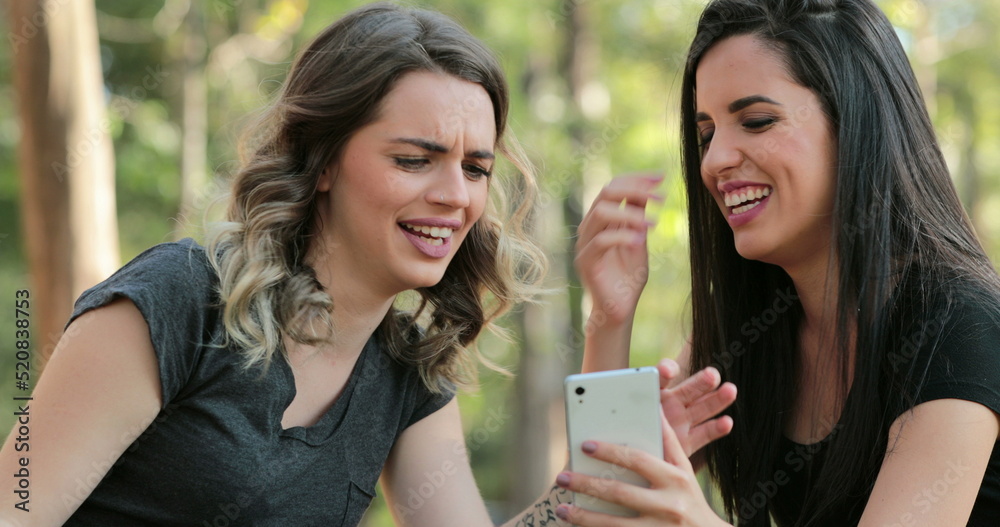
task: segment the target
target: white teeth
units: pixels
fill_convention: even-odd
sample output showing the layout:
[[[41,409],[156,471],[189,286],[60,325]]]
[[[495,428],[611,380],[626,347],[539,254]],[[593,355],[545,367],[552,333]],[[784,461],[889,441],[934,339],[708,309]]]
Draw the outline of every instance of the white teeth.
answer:
[[[750,210],[758,206],[761,202],[755,202],[738,207],[732,209],[733,214],[741,214]]]
[[[431,238],[430,245],[441,245],[443,238],[448,238],[453,234],[453,229],[446,227],[441,227],[419,226],[406,223],[402,223],[403,226],[415,232],[417,232]]]
[[[724,195],[724,201],[727,207],[737,207],[740,205],[749,201],[761,199],[770,195],[772,190],[770,187],[760,187],[758,188],[749,190],[745,190],[741,192],[736,192]]]

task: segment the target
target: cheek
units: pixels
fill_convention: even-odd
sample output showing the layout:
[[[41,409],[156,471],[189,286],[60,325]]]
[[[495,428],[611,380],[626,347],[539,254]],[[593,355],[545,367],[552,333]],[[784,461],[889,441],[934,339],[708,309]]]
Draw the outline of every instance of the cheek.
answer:
[[[702,169],[700,176],[701,176],[701,183],[704,189],[711,197],[717,201],[719,200],[719,196],[717,196],[717,183],[713,177],[709,175]]]
[[[470,223],[474,223],[480,219],[484,212],[488,202],[489,196],[489,184],[484,184],[475,187],[470,191],[471,197],[470,195],[469,217]]]

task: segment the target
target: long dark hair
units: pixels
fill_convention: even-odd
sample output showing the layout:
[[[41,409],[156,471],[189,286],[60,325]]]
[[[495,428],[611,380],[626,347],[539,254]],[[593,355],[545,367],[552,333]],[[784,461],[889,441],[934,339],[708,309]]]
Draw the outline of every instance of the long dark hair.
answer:
[[[510,94],[498,60],[482,43],[443,14],[384,3],[361,7],[325,28],[298,56],[277,99],[253,126],[244,141],[243,165],[235,176],[227,219],[210,240],[208,253],[219,275],[227,336],[245,351],[247,366],[269,363],[285,335],[300,343],[315,344],[335,337],[329,315],[336,301],[323,291],[304,259],[316,234],[316,184],[324,169],[337,160],[353,133],[377,119],[382,101],[404,74],[416,71],[443,73],[480,85],[491,98],[494,113],[497,151],[515,165],[513,206],[508,206],[503,174],[490,179],[490,202],[437,285],[418,290],[420,301],[414,311],[391,309],[378,331],[390,356],[417,369],[431,390],[474,381],[476,370],[474,341],[481,331],[514,303],[527,298],[544,272],[545,257],[526,235],[523,227],[533,208],[536,187],[532,167],[513,139],[505,137]],[[467,101],[455,101],[457,116]],[[424,327],[416,330],[417,318],[422,315]]]
[[[709,467],[720,488],[729,517],[749,526],[769,526],[770,503],[760,506],[761,485],[774,479],[785,413],[791,409],[797,392],[798,333],[803,314],[789,276],[779,266],[743,259],[735,250],[733,234],[701,180],[701,151],[695,116],[696,70],[706,51],[721,40],[740,35],[751,35],[780,55],[792,79],[816,93],[836,139],[837,158],[831,270],[837,294],[834,363],[838,376],[840,419],[825,447],[825,464],[805,502],[797,525],[821,525],[842,500],[869,495],[889,441],[889,425],[901,409],[910,409],[927,373],[916,365],[927,361],[895,360],[892,354],[914,330],[945,320],[955,295],[998,294],[1000,282],[958,199],[912,69],[890,22],[870,0],[713,0],[704,10],[689,52],[682,83],[682,151],[689,210],[693,318],[692,371],[714,364],[741,392],[730,412],[736,424],[731,435],[708,446]],[[846,525],[859,520],[862,510],[852,510],[849,518],[837,518],[833,524]],[[930,338],[920,353],[934,353],[936,339]],[[855,362],[850,379],[851,348]],[[766,324],[749,324],[763,317]]]

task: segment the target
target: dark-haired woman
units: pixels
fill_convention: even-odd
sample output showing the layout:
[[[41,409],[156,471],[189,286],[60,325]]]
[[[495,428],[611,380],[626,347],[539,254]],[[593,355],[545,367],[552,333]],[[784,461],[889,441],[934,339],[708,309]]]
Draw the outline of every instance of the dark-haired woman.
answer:
[[[973,231],[957,197],[909,63],[889,21],[870,0],[714,0],[706,7],[690,50],[682,86],[682,141],[689,211],[693,323],[690,345],[680,356],[682,375],[712,365],[741,391],[731,410],[733,433],[709,445],[704,453],[731,522],[744,526],[821,526],[997,525],[1000,520],[1000,423],[1000,280]],[[639,177],[613,181],[602,193],[580,228],[578,264],[597,305],[616,305],[619,315],[591,338],[595,369],[620,367],[627,359],[628,331],[639,290],[619,286],[645,271],[643,208],[657,182]],[[620,488],[610,492],[631,497],[658,492],[675,525],[713,525],[722,521],[709,515],[698,489],[671,483],[655,489]],[[585,526],[587,514],[568,507],[566,516]],[[693,477],[688,470],[676,470],[676,483]]]
[[[280,96],[254,129],[244,164],[234,180],[228,218],[204,248],[190,240],[153,247],[80,297],[65,333],[39,381],[30,404],[30,453],[11,435],[0,454],[0,474],[30,473],[30,501],[5,486],[0,495],[0,526],[172,526],[233,525],[278,526],[357,525],[380,480],[397,524],[422,527],[492,525],[470,470],[454,390],[472,380],[478,363],[474,340],[501,312],[533,291],[545,259],[521,231],[535,189],[530,166],[505,139],[509,95],[499,63],[483,45],[444,15],[379,3],[352,12],[323,31],[297,59]],[[555,487],[509,525],[554,525],[556,505],[569,499],[566,490]],[[518,169],[514,213],[508,213],[503,177],[493,174],[497,155],[507,156]]]

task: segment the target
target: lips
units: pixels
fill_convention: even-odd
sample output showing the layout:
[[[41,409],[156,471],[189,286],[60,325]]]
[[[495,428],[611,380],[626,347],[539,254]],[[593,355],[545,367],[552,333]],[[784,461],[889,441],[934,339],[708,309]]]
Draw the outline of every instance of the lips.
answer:
[[[738,181],[734,182],[727,182],[718,187],[729,213],[727,220],[733,228],[746,224],[762,212],[774,190],[770,185],[748,182]]]
[[[435,218],[430,219],[410,220],[398,223],[403,234],[418,251],[427,256],[434,258],[442,258],[450,254],[452,236],[455,230],[461,227],[461,221]]]

